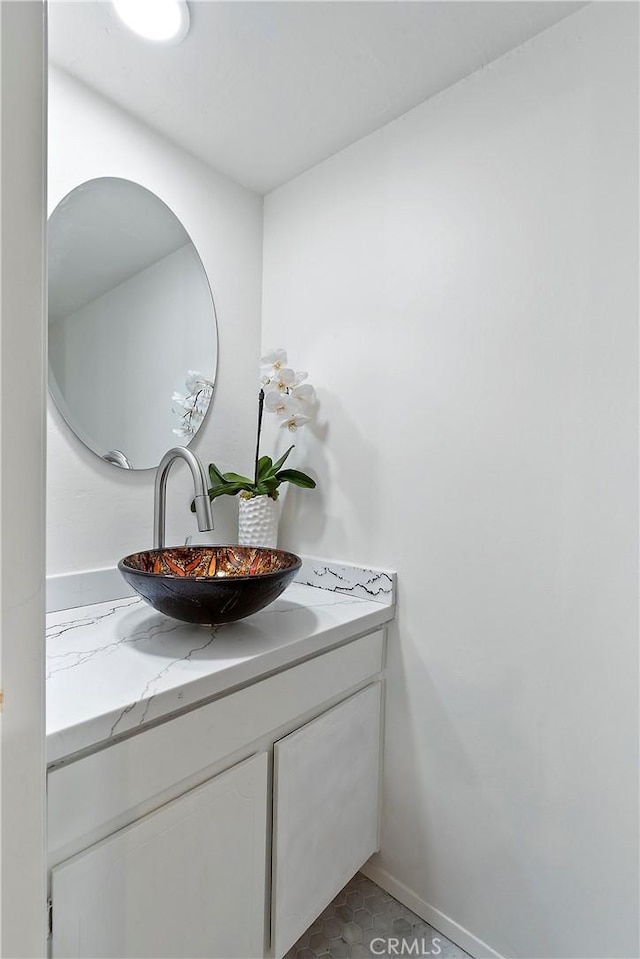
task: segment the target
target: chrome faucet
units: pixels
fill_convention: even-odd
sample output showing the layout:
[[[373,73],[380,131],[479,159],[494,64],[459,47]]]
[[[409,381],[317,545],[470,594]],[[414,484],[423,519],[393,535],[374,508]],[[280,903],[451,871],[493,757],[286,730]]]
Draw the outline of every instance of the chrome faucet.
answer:
[[[199,459],[188,449],[181,447],[176,447],[169,450],[163,457],[157,469],[154,492],[154,548],[160,549],[165,546],[166,486],[167,478],[170,468],[177,458],[182,458],[187,462],[193,477],[195,496],[195,507],[198,529],[202,532],[214,529],[209,495],[207,477],[203,466]]]

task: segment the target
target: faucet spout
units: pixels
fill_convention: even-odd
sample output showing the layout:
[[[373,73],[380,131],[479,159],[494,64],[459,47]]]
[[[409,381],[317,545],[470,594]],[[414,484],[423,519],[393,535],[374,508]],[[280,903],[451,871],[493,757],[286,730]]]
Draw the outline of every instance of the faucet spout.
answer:
[[[208,490],[208,485],[206,473],[201,462],[194,453],[183,447],[176,447],[167,451],[160,462],[156,475],[154,491],[154,548],[163,548],[165,543],[166,501],[166,486],[169,470],[176,459],[182,458],[187,462],[192,474],[194,487],[196,516],[199,530],[202,532],[214,529]]]

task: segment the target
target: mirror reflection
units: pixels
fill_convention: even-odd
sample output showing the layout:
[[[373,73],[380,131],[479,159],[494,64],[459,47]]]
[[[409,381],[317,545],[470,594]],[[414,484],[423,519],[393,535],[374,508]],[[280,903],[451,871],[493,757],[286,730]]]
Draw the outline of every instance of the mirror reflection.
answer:
[[[155,195],[135,182],[108,176],[83,183],[65,197],[49,218],[49,380],[51,395],[68,425],[93,452],[117,467],[139,469],[156,467],[165,451],[174,445],[188,445],[202,424],[212,397],[217,363],[217,330],[214,304],[203,265],[191,239],[174,213]]]

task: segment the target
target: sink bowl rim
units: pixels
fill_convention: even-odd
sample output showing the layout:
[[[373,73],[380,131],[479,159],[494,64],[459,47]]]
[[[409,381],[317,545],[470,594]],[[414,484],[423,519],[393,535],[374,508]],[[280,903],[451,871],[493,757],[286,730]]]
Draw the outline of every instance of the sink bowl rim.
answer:
[[[154,580],[169,579],[184,582],[204,584],[249,581],[254,582],[280,576],[284,573],[291,573],[296,572],[302,567],[302,558],[289,550],[284,550],[274,547],[243,546],[239,544],[208,544],[206,545],[176,545],[137,550],[121,558],[118,563],[118,569],[122,572],[133,573],[137,576],[147,577]],[[181,576],[176,574],[163,572],[157,573],[145,570],[141,570],[126,563],[133,556],[145,553],[160,553],[176,549],[197,551],[207,549],[223,550],[228,549],[264,550],[281,554],[283,556],[293,558],[294,562],[287,566],[262,573],[218,576]]]

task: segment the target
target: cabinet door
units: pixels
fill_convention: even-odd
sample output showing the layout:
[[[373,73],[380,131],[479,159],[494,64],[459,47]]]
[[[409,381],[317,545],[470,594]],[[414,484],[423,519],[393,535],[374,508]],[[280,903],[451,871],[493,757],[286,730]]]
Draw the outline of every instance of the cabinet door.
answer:
[[[380,752],[381,684],[375,683],[275,744],[274,765],[274,806],[272,940],[273,954],[280,958],[317,917],[346,883],[378,848],[379,762]]]
[[[53,930],[52,959],[107,957],[118,959],[128,957],[208,957],[251,957],[264,955],[267,804],[267,753],[260,754],[238,765],[144,817],[52,870]]]

